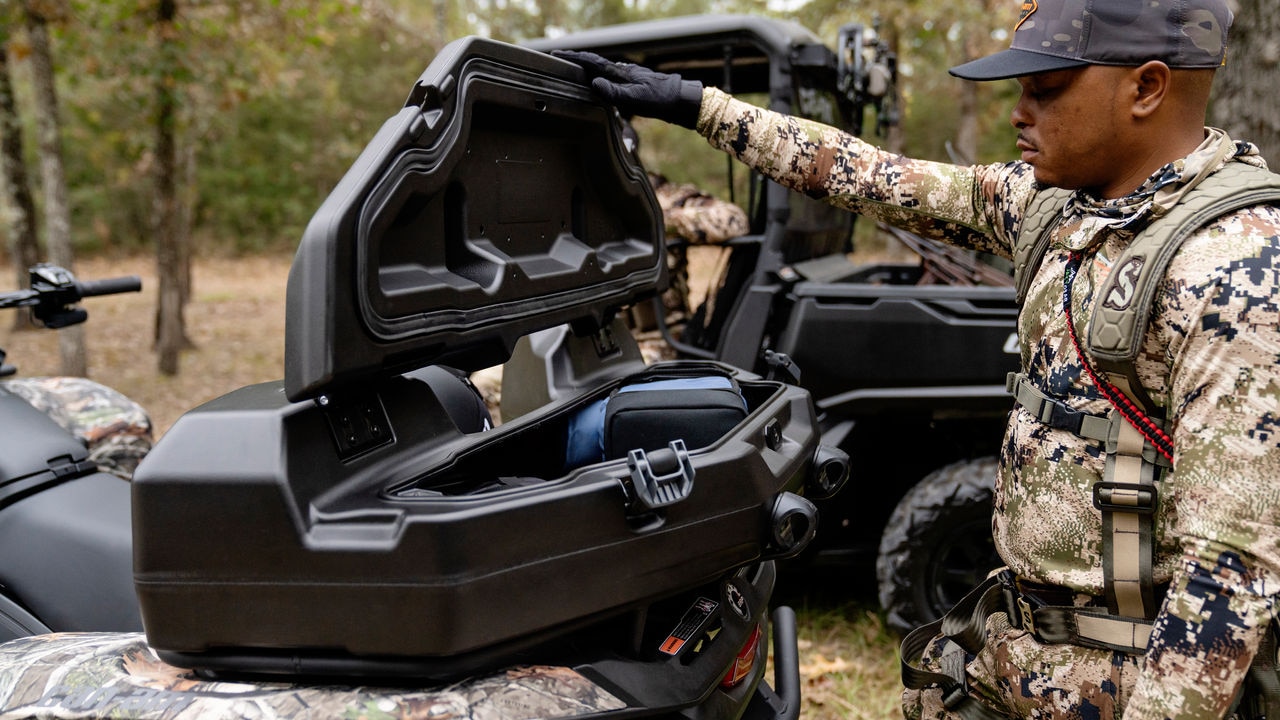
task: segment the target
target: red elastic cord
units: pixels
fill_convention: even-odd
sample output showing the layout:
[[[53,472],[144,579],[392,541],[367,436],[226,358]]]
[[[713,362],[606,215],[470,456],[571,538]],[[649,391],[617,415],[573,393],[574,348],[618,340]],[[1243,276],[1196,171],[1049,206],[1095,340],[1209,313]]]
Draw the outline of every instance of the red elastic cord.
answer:
[[[1077,335],[1072,315],[1070,298],[1072,286],[1083,257],[1080,252],[1072,252],[1064,274],[1063,304],[1070,339],[1091,381],[1131,425],[1163,456],[1172,464],[1174,441],[1146,414],[1134,404],[1132,400],[1112,384],[1098,376],[1084,352]]]

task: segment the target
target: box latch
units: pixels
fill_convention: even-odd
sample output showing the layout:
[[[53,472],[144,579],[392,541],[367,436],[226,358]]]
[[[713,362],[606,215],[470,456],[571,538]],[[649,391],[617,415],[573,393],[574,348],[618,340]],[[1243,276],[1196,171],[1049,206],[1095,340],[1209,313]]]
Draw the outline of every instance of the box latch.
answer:
[[[671,505],[687,498],[692,490],[695,472],[683,439],[671,440],[667,448],[646,452],[640,449],[634,449],[628,452],[628,462],[635,495],[635,500],[644,510],[651,510]]]

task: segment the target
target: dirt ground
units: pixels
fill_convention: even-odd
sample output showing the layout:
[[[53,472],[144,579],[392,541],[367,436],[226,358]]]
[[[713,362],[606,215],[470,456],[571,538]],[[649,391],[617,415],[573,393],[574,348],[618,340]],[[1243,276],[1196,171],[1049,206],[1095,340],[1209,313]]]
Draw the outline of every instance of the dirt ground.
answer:
[[[284,303],[287,274],[292,256],[282,255],[201,259],[194,267],[193,299],[185,315],[193,347],[182,355],[179,375],[171,377],[159,374],[153,339],[158,284],[152,257],[92,258],[77,262],[74,273],[84,280],[127,275],[141,276],[143,288],[140,293],[91,298],[81,304],[90,313],[84,328],[88,350],[89,377],[127,394],[150,412],[159,437],[183,412],[240,386],[282,378],[284,350]],[[60,374],[57,333],[37,328],[14,333],[12,317],[0,318],[0,346],[23,377]],[[1,289],[15,288],[14,269],[0,267]]]

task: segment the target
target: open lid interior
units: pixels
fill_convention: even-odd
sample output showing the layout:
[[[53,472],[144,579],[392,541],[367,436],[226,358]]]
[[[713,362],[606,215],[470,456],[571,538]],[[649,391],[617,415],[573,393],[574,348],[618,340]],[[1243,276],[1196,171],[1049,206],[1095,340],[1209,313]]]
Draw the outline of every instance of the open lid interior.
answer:
[[[419,78],[403,110],[389,118],[313,217],[304,234],[290,272],[287,292],[285,392],[292,401],[317,396],[355,383],[435,363],[473,370],[505,362],[519,336],[569,322],[587,330],[603,326],[615,310],[659,289],[666,282],[661,211],[638,161],[624,147],[616,112],[593,96],[579,67],[535,51],[480,38],[464,38],[446,46]]]

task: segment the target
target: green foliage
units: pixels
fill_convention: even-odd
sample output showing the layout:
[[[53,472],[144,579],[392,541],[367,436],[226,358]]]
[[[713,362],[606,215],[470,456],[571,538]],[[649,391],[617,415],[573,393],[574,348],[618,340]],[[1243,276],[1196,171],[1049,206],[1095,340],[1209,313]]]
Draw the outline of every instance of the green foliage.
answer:
[[[77,244],[82,248],[142,248],[151,245],[155,103],[162,71],[167,72],[164,89],[178,96],[179,181],[186,186],[196,236],[206,246],[244,251],[285,246],[295,243],[309,217],[379,125],[401,105],[413,81],[435,52],[423,43],[420,26],[403,24],[397,15],[361,8],[343,1],[280,0],[269,4],[225,2],[180,3],[175,56],[160,57],[152,21],[153,5],[129,0],[80,0],[69,22],[58,27],[56,54],[63,102],[64,144]]]

